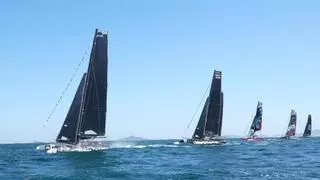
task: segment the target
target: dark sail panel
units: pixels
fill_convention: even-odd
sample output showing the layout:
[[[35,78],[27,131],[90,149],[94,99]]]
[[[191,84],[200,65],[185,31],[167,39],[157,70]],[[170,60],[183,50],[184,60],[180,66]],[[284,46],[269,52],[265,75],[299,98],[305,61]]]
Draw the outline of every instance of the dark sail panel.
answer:
[[[221,72],[215,70],[214,73],[209,96],[209,101],[207,117],[205,129],[205,135],[208,136],[212,136],[219,135],[220,130],[221,126],[220,119],[221,110],[222,106],[221,107],[222,102],[221,95]]]
[[[201,114],[197,125],[194,133],[192,137],[195,139],[199,139],[203,138],[204,132],[204,128],[207,111],[208,105],[208,97],[207,99],[204,106]]]
[[[96,31],[95,36],[91,53],[90,61],[88,70],[87,74],[86,84],[85,95],[83,107],[83,114],[81,120],[81,128],[80,133],[81,137],[85,137],[87,132],[85,131],[89,131],[90,135],[87,136],[104,136],[105,134],[106,108],[107,110],[107,70],[108,62],[107,47],[108,41],[107,34],[100,32]]]
[[[258,102],[258,103],[255,116],[254,117],[253,121],[251,125],[249,134],[250,136],[254,135],[255,132],[258,131],[262,129],[262,102]]]
[[[296,129],[296,125],[297,117],[295,110],[292,110],[291,113],[290,121],[288,125],[288,128],[286,133],[286,137],[295,136]]]
[[[312,120],[311,115],[308,115],[308,119],[307,122],[303,136],[304,137],[310,136],[311,135],[312,125],[312,121],[311,123]]]
[[[223,102],[224,98],[223,100],[224,96],[223,98],[223,92],[221,92],[221,101],[220,114],[220,118],[218,126],[219,128],[218,136],[221,136],[222,125],[223,113]]]
[[[77,136],[77,132],[76,134],[78,123],[80,110],[82,97],[83,93],[84,86],[85,82],[85,78],[86,74],[84,74],[79,85],[75,95],[72,103],[69,109],[68,113],[64,122],[58,135],[56,139],[57,142],[76,143],[78,141]]]

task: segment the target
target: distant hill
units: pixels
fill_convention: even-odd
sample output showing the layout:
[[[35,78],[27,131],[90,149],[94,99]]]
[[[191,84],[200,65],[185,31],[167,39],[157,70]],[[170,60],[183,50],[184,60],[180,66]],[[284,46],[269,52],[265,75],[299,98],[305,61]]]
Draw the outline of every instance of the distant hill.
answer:
[[[314,136],[320,136],[320,129],[314,129],[316,130],[312,130],[311,135]]]
[[[146,140],[146,139],[139,137],[134,136],[130,136],[122,139],[119,140],[122,141],[141,141]]]

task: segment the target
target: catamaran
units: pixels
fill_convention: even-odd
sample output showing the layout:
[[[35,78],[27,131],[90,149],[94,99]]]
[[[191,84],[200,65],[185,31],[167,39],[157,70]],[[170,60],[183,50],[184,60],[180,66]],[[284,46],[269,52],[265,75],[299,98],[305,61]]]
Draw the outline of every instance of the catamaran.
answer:
[[[290,119],[286,133],[284,137],[281,137],[285,139],[289,139],[294,136],[295,136],[296,131],[296,127],[297,115],[295,110],[291,110],[291,114]]]
[[[309,113],[307,122],[304,132],[303,137],[307,137],[311,136],[312,124],[312,119],[310,114]]]
[[[95,33],[87,72],[83,74],[82,78],[78,87],[72,103],[70,107],[64,122],[56,139],[56,143],[51,143],[45,146],[45,150],[49,153],[54,153],[58,151],[65,151],[80,150],[82,151],[101,150],[101,142],[95,141],[93,139],[104,137],[105,133],[107,102],[107,78],[108,56],[107,50],[108,46],[108,38],[106,33],[96,30]]]
[[[261,130],[262,128],[262,102],[259,101],[257,106],[256,113],[253,120],[247,137],[241,138],[241,140],[252,141],[260,141],[264,139],[256,135],[255,134],[256,132]]]
[[[217,145],[226,143],[225,139],[221,138],[222,121],[223,113],[223,93],[221,90],[221,71],[214,70],[209,96],[207,98],[201,114],[197,125],[192,138],[187,140],[187,142],[195,144],[217,144]]]

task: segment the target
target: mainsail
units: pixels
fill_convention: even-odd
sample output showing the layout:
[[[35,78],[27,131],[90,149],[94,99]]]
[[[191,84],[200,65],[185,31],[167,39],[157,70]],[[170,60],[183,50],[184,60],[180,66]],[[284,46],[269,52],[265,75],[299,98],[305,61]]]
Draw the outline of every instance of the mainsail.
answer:
[[[312,120],[311,115],[308,115],[308,119],[307,122],[303,136],[304,137],[310,136],[311,135],[312,125]]]
[[[87,72],[87,79],[84,93],[83,106],[83,110],[82,115],[80,119],[80,133],[81,137],[85,138],[89,136],[105,136],[106,107],[107,108],[106,100],[107,96],[107,65],[108,61],[107,50],[107,35],[96,31],[95,40],[92,48],[89,66]]]
[[[296,110],[291,110],[291,114],[290,119],[287,130],[285,137],[295,136],[296,128],[297,115],[295,111]]]
[[[257,106],[256,113],[252,122],[249,133],[249,137],[255,136],[254,135],[256,131],[260,131],[262,128],[262,102],[259,101]]]
[[[107,34],[100,32],[96,29],[93,43],[88,70],[83,76],[77,91],[66,118],[57,137],[56,141],[59,142],[71,143],[75,144],[79,142],[80,139],[84,139],[91,138],[98,136],[105,136],[105,127],[107,103],[107,69],[108,61],[107,48],[108,41]]]
[[[222,116],[223,108],[222,103],[223,105],[223,95],[221,91],[221,71],[218,71],[214,70],[213,78],[208,99],[209,99],[209,103],[208,105],[207,112],[204,135],[207,136],[211,137],[216,136],[221,136]]]
[[[201,114],[196,128],[194,133],[192,137],[194,139],[202,139],[205,137],[221,136],[222,119],[223,113],[223,94],[221,91],[221,72],[215,70],[213,75],[213,79],[211,85],[209,96],[207,98]]]

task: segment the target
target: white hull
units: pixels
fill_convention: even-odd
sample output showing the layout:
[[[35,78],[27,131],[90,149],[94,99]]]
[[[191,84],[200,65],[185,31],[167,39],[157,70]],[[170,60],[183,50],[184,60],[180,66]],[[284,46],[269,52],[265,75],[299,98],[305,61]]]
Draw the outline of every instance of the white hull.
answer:
[[[46,153],[51,153],[49,154],[60,152],[86,152],[95,151],[99,151],[107,149],[107,147],[104,147],[102,143],[98,142],[87,142],[83,143],[80,143],[75,145],[60,143],[52,143],[45,145],[45,147],[44,149]]]
[[[198,141],[196,140],[192,142],[193,144],[204,145],[219,145],[224,144],[227,142],[220,140],[214,140],[202,141]]]
[[[50,148],[52,149],[47,149],[46,152],[47,153],[51,154],[56,153],[57,153],[58,150],[55,148]]]

